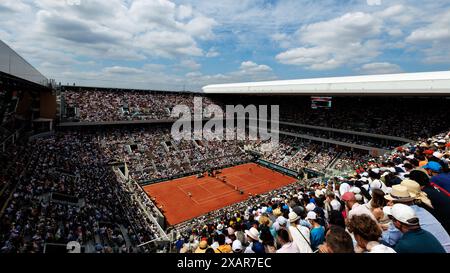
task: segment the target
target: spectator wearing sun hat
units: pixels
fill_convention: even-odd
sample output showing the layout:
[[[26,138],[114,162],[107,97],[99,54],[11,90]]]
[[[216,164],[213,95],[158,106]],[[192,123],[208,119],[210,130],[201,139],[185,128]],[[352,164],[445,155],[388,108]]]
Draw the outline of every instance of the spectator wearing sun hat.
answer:
[[[421,228],[419,220],[412,208],[404,204],[395,204],[391,209],[391,214],[392,220],[396,228],[400,230],[403,234],[402,238],[398,242],[394,248],[397,253],[445,253],[445,250],[436,238],[429,232]]]
[[[259,243],[259,232],[255,227],[251,227],[249,230],[245,230],[245,235],[246,233],[247,240],[249,243],[244,252],[245,253],[255,253],[253,250],[253,245]]]
[[[288,228],[288,230],[293,240],[293,241],[297,246],[301,254],[302,253],[312,253],[312,250],[310,242],[310,230],[307,228],[299,224],[300,216],[298,216],[295,212],[291,212],[290,214],[289,212],[289,220],[290,224]]]

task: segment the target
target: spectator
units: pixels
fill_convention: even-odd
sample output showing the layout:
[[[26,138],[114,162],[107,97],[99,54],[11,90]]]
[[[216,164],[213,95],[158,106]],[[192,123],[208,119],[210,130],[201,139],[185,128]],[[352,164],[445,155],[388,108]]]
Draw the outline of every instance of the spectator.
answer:
[[[319,224],[318,220],[317,215],[314,211],[310,211],[307,215],[307,219],[311,222],[312,228],[310,232],[311,243],[311,247],[313,251],[317,250],[318,246],[324,242],[325,238],[325,231],[324,227]]]
[[[255,251],[253,249],[253,245],[258,245],[262,244],[259,241],[259,231],[254,227],[253,227],[248,230],[245,230],[245,233],[247,237],[249,244],[245,250],[244,253],[255,253]]]
[[[345,229],[339,226],[330,226],[325,238],[325,243],[318,247],[320,253],[354,253],[353,242],[351,237]]]
[[[444,172],[441,164],[437,162],[432,161],[422,167],[427,171],[430,176],[430,181],[446,191],[448,193],[450,193],[450,173],[447,168],[446,172]]]
[[[199,243],[199,244],[196,250],[195,249],[195,253],[205,253],[209,246],[208,245],[207,241],[203,240]]]
[[[305,227],[298,224],[300,217],[294,212],[290,212],[289,215],[289,220],[290,224],[288,228],[288,230],[293,240],[300,252],[301,253],[313,253],[310,241],[310,233],[309,229]]]
[[[393,249],[387,246],[383,245],[378,242],[382,232],[376,221],[375,221],[369,216],[365,214],[353,216],[349,221],[348,226],[349,231],[353,234],[359,248],[363,250],[363,252],[374,253],[396,253]]]
[[[225,243],[225,235],[223,234],[219,234],[218,239],[218,243],[219,245],[215,250],[216,253],[232,253],[232,247],[228,244]]]
[[[289,233],[285,228],[282,228],[277,231],[277,236],[278,242],[281,247],[275,252],[278,253],[300,253],[300,252],[296,244],[292,242]]]
[[[450,197],[444,193],[434,187],[430,183],[429,177],[425,171],[418,169],[420,170],[414,170],[410,172],[409,179],[417,182],[421,186],[421,190],[426,193],[431,202],[433,209],[428,209],[429,212],[440,222],[449,235],[450,233],[450,217],[447,216],[450,215]]]
[[[403,234],[402,238],[399,240],[394,249],[397,253],[445,253],[445,250],[436,238],[430,232],[421,229],[419,220],[416,215],[413,209],[406,205],[402,204],[395,204],[392,208],[390,213],[395,227],[400,230]]]

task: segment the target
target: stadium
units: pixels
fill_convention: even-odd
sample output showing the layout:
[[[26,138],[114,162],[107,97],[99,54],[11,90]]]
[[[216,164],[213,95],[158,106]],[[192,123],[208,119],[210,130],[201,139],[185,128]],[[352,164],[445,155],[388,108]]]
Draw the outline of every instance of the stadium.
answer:
[[[41,73],[4,42],[0,43],[0,253],[278,253],[450,252],[450,71],[442,71],[311,78],[216,84],[205,85],[199,91],[159,90],[58,84]],[[187,109],[189,117],[185,123],[189,133],[204,130],[200,138],[174,138],[172,129],[181,116],[174,114],[174,109],[181,105]],[[227,124],[225,132],[230,138],[204,131],[209,124]],[[404,235],[421,231],[418,248],[409,248]],[[211,105],[226,110],[230,106],[242,106],[243,114],[225,111],[209,115]],[[262,119],[251,110],[274,105],[280,106]],[[249,133],[266,122],[270,138],[260,133],[252,138]],[[196,109],[196,99],[201,99],[199,116]]]

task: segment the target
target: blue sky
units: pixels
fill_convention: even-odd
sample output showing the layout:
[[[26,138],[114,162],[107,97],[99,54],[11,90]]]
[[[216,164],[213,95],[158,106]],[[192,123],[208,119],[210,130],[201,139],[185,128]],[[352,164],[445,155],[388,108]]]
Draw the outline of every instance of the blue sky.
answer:
[[[45,75],[59,82],[83,85],[172,90],[198,90],[204,85],[216,83],[387,73],[450,70],[450,1],[384,0],[226,0],[218,1],[184,0],[1,0],[0,5],[0,39],[8,44]]]

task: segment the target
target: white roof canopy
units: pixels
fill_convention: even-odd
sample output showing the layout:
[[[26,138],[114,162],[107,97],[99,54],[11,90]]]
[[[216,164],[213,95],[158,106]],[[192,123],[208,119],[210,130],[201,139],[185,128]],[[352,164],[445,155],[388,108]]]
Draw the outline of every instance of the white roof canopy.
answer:
[[[385,95],[389,94],[404,95],[450,95],[450,71],[440,71],[438,72],[410,73],[358,76],[344,77],[319,78],[290,80],[255,82],[224,84],[207,85],[202,88],[204,93],[213,94],[287,94],[310,95]]]

